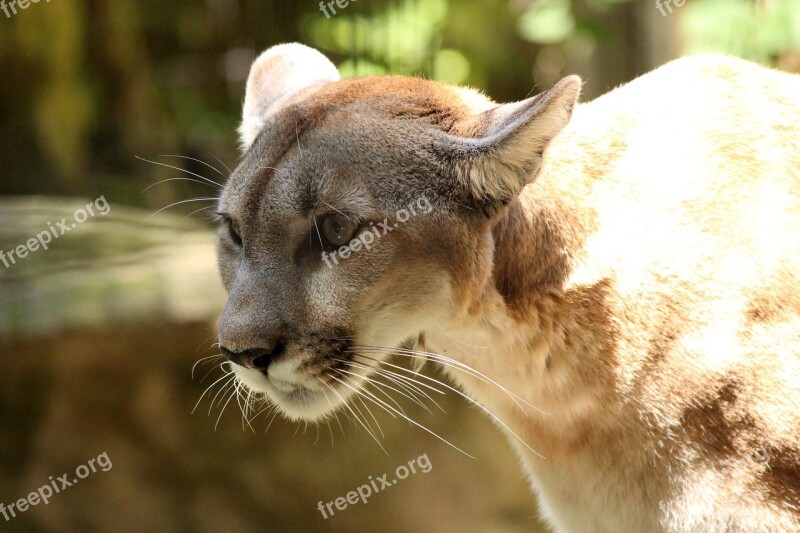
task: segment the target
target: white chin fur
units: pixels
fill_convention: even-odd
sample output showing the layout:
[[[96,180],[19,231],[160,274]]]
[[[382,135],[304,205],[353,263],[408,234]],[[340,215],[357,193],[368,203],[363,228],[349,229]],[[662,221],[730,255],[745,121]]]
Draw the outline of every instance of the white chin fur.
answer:
[[[271,383],[261,372],[234,365],[233,370],[239,382],[249,389],[256,393],[261,393],[271,400],[287,418],[294,420],[306,420],[313,421],[323,419],[333,414],[331,413],[345,403],[353,392],[350,388],[339,385],[332,385],[336,393],[326,388],[312,389],[287,383],[284,385]]]

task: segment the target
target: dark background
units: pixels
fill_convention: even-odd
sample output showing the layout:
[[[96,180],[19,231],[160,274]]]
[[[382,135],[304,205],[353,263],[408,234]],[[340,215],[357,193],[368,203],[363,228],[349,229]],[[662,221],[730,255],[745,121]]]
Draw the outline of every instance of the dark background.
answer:
[[[795,0],[690,0],[661,14],[654,0],[357,0],[327,19],[316,1],[270,0],[43,0],[9,18],[0,10],[0,250],[10,250],[101,195],[112,208],[108,215],[95,217],[9,268],[0,266],[0,501],[6,505],[106,451],[113,465],[7,522],[0,516],[1,531],[536,531],[536,506],[510,447],[486,417],[451,394],[440,402],[448,414],[406,407],[409,415],[478,458],[474,461],[406,422],[375,412],[386,454],[352,421],[316,428],[275,419],[267,434],[268,412],[246,424],[234,399],[222,410],[230,391],[196,401],[221,373],[215,360],[203,360],[192,378],[191,365],[214,352],[215,321],[225,301],[215,270],[209,212],[216,189],[182,179],[182,169],[221,183],[238,158],[236,134],[248,65],[261,50],[280,42],[299,41],[326,52],[346,76],[382,73],[417,75],[480,88],[497,101],[517,101],[574,72],[585,78],[584,102],[681,55],[703,52],[730,53],[792,72],[800,72],[800,4]],[[317,501],[328,502],[426,452],[433,467],[326,520],[317,512]]]

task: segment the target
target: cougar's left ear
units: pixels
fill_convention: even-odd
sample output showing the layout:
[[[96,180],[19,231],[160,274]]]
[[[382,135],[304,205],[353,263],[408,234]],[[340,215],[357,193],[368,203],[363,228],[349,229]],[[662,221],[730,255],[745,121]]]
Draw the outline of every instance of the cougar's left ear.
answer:
[[[477,201],[489,205],[500,206],[508,204],[520,193],[523,187],[535,179],[541,168],[544,152],[549,143],[569,122],[580,93],[581,81],[578,76],[570,76],[561,80],[548,90],[538,95],[520,102],[504,104],[457,122],[443,141],[443,147],[455,173],[459,186]]]
[[[261,54],[254,62],[249,73],[243,111],[242,123],[239,129],[242,152],[246,152],[250,147],[266,123],[267,118],[287,102],[295,97],[299,97],[340,79],[338,71],[333,63],[317,50],[298,43],[293,43],[273,46]]]

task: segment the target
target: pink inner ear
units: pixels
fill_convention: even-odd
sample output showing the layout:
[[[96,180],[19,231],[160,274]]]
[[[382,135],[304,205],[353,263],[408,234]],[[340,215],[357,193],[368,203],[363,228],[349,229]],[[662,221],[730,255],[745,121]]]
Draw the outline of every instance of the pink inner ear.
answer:
[[[253,64],[249,74],[243,111],[243,119],[239,130],[242,150],[247,151],[265,124],[268,117],[290,101],[307,95],[325,85],[340,80],[338,70],[323,54],[307,46],[295,43],[273,46],[260,55]]]

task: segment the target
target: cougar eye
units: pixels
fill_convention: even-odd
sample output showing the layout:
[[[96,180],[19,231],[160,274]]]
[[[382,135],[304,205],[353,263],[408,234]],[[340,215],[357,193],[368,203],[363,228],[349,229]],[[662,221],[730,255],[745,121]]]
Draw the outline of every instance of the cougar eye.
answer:
[[[237,222],[227,213],[221,212],[214,213],[219,221],[227,226],[231,240],[238,246],[241,247],[243,243],[240,233],[239,226]]]
[[[353,237],[359,225],[353,220],[341,214],[329,214],[322,220],[321,229],[322,236],[332,245],[338,247],[347,244]]]
[[[229,219],[227,221],[229,233],[231,239],[236,245],[241,247],[243,243],[240,233],[238,224],[235,220]]]

